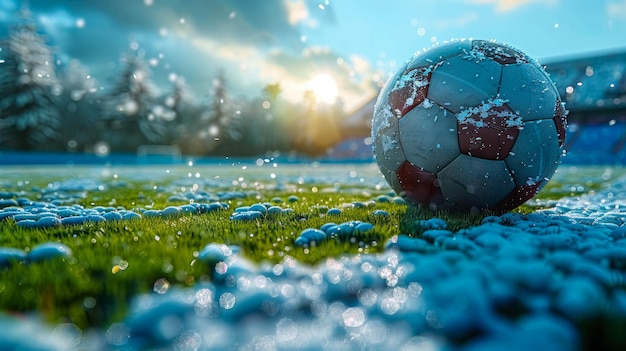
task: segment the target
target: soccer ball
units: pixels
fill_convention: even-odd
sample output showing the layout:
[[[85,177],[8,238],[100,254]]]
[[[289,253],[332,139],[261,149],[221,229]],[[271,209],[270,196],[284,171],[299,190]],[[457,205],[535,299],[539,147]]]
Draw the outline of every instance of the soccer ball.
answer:
[[[402,66],[388,81],[381,91],[376,103],[372,124],[372,142],[378,166],[391,187],[411,204],[426,206],[434,210],[469,211],[475,213],[485,210],[503,212],[514,208],[533,197],[546,183],[555,172],[563,153],[566,125],[566,111],[554,84],[540,65],[519,50],[503,44],[485,40],[462,40],[443,44],[416,55]]]

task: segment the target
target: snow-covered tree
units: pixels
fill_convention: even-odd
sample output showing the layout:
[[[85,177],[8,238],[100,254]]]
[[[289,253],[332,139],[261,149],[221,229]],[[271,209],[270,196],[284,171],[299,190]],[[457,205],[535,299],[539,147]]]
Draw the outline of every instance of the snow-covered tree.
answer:
[[[8,37],[0,41],[0,148],[19,149],[48,149],[56,146],[59,136],[60,122],[56,104],[57,96],[62,92],[62,88],[56,76],[53,55],[43,36],[38,33],[29,11],[25,8],[21,13],[21,19],[10,31]]]
[[[150,79],[150,71],[143,58],[143,51],[136,50],[128,53],[122,58],[123,68],[117,81],[104,100],[102,117],[105,127],[109,129],[105,134],[105,138],[111,145],[111,150],[133,151],[138,145],[147,144],[158,144],[168,142],[169,117],[166,109],[159,101],[156,88]]]
[[[208,121],[209,135],[215,139],[219,140],[236,141],[240,139],[241,135],[242,122],[241,117],[241,112],[237,107],[228,92],[225,76],[222,70],[218,74],[213,83],[213,89],[209,108]]]
[[[203,124],[201,123],[202,107],[198,105],[196,98],[192,90],[182,76],[173,75],[169,77],[172,84],[171,91],[162,98],[170,118],[175,126],[172,130],[172,141],[182,147],[184,151],[193,154],[201,154],[206,153],[208,147],[201,145],[206,143],[198,135],[198,131],[203,128]]]
[[[60,123],[64,126],[61,130],[61,134],[65,149],[69,151],[82,151],[94,144],[97,140],[99,131],[96,127],[98,111],[98,100],[97,89],[98,83],[89,73],[88,69],[84,66],[78,60],[74,59],[59,72],[59,78],[64,88],[59,100]]]
[[[221,153],[228,152],[242,138],[242,113],[241,108],[244,104],[235,102],[231,97],[228,91],[224,74],[220,71],[214,81],[208,99],[204,103],[198,104],[180,119],[180,141],[184,152],[194,154]]]
[[[165,106],[175,114],[174,118],[178,119],[180,115],[184,115],[187,110],[193,109],[196,101],[194,94],[191,89],[182,76],[173,75],[170,80],[173,85],[171,92],[163,98]]]

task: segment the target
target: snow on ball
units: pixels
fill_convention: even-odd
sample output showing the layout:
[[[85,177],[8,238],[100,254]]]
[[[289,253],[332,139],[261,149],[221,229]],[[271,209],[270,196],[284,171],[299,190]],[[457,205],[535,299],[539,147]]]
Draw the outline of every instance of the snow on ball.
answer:
[[[379,95],[372,120],[372,143],[379,168],[391,187],[409,203],[428,207],[434,210],[468,211],[475,212],[486,209],[503,212],[514,208],[533,197],[542,188],[555,172],[563,152],[566,123],[566,111],[554,84],[539,64],[517,49],[493,41],[473,40],[461,40],[440,45],[415,55],[390,78]]]

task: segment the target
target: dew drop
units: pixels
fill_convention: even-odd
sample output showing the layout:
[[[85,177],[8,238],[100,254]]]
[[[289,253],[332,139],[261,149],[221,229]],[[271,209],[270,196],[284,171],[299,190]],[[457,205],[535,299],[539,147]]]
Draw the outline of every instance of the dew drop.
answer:
[[[153,286],[153,291],[157,293],[158,294],[164,294],[168,291],[170,287],[170,283],[168,280],[164,278],[159,278],[161,279],[156,280]]]
[[[342,313],[342,317],[344,324],[348,327],[359,327],[365,322],[366,318],[365,314],[362,308],[358,307],[352,307],[347,309]]]
[[[222,308],[228,310],[228,309],[232,309],[234,307],[236,300],[236,296],[229,292],[225,292],[227,293],[222,294],[219,299],[219,303]]]
[[[107,330],[105,338],[109,344],[116,346],[123,346],[129,341],[130,337],[130,332],[131,332],[130,328],[123,323],[113,323]]]

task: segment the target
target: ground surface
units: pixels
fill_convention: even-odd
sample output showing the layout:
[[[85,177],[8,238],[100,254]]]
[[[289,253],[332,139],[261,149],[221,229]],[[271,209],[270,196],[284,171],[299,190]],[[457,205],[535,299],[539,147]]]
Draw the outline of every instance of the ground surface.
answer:
[[[278,164],[268,158],[243,162],[225,161],[209,165],[85,167],[4,167],[0,176],[0,308],[0,347],[20,349],[168,349],[191,350],[216,349],[513,349],[590,349],[595,347],[620,349],[626,342],[620,331],[626,324],[626,182],[622,168],[563,166],[539,196],[521,208],[505,215],[449,215],[408,207],[389,190],[374,164]]]

